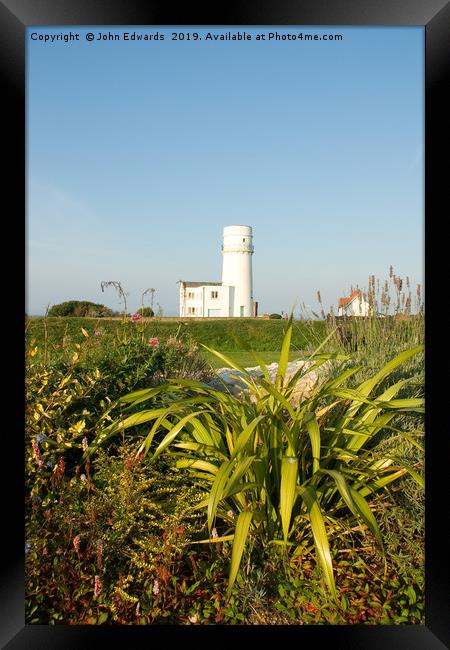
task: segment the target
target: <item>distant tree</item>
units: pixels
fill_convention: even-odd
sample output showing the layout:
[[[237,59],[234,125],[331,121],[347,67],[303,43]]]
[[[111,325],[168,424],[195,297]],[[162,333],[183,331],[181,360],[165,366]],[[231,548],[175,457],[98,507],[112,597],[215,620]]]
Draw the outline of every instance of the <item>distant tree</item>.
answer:
[[[273,313],[269,315],[269,319],[282,319],[282,315],[277,313]]]
[[[138,313],[143,317],[150,317],[150,318],[154,317],[154,313],[152,309],[149,307],[142,307],[140,308],[139,308],[137,313]]]
[[[87,301],[78,301],[74,300],[65,302],[55,305],[48,309],[47,314],[48,316],[71,317],[107,317],[117,315],[114,311],[103,305]]]
[[[143,291],[141,298],[142,306],[143,309],[144,307],[144,296],[148,293],[152,294],[151,295],[150,309],[152,313],[152,317],[154,315],[153,304],[155,291],[157,291],[153,288],[147,288],[147,289]]]

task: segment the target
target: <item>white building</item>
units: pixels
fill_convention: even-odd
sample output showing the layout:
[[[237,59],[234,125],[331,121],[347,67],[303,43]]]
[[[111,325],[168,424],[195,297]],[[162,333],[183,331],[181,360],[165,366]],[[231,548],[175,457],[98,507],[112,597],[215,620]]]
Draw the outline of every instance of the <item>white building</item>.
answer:
[[[370,305],[365,299],[360,290],[356,289],[351,293],[350,297],[339,298],[338,305],[338,316],[368,316],[370,312]]]
[[[257,314],[253,300],[252,257],[254,250],[252,240],[252,227],[244,225],[224,226],[222,252],[223,261],[222,272],[222,282],[200,282],[180,281],[180,317],[249,317]]]

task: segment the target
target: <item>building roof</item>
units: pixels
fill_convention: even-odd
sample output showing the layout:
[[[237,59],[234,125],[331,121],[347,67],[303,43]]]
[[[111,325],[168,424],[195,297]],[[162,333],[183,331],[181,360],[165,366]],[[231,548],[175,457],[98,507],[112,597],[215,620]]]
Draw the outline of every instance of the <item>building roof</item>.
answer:
[[[221,286],[223,282],[197,282],[185,281],[181,281],[182,284],[186,287],[192,287],[211,286]]]
[[[358,288],[352,292],[351,297],[347,297],[339,298],[338,302],[338,306],[341,307],[345,307],[347,306],[357,298],[361,299],[361,292]]]

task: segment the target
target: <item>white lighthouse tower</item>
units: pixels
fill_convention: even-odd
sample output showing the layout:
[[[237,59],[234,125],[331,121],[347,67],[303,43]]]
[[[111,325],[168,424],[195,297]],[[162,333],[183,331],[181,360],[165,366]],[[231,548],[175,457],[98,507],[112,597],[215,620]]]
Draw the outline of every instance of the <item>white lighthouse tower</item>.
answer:
[[[222,285],[231,287],[229,316],[237,317],[251,317],[253,313],[252,257],[254,249],[252,241],[252,227],[247,225],[230,225],[223,228],[223,238],[222,253],[223,257],[222,278]]]

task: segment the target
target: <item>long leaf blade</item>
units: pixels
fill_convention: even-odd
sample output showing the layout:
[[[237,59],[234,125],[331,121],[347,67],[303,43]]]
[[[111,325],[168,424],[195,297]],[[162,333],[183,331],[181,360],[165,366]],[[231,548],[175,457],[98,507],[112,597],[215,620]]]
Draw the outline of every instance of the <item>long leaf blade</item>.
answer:
[[[291,342],[292,334],[292,328],[293,314],[291,314],[287,326],[283,340],[280,354],[278,368],[276,377],[275,386],[279,389],[283,383],[286,372],[288,361]]]
[[[191,413],[186,416],[179,421],[168,433],[163,439],[158,446],[155,451],[150,460],[152,462],[164,451],[183,429],[186,424],[200,413],[199,411],[197,412]]]
[[[250,423],[239,435],[230,458],[230,460],[234,459],[245,446],[249,440],[256,427],[266,416],[264,415],[260,415],[253,419]]]
[[[252,513],[249,511],[244,511],[239,514],[236,524],[233,543],[229,580],[226,596],[227,601],[231,594],[232,588],[236,579],[248,534],[249,529],[252,518]]]
[[[208,520],[208,528],[210,533],[213,526],[214,519],[218,505],[223,496],[226,483],[234,465],[234,461],[224,461],[220,467],[210,491],[208,502],[207,516]]]
[[[296,488],[298,472],[298,457],[286,456],[282,458],[281,465],[280,507],[280,513],[281,517],[284,541],[287,542],[292,514],[293,509],[296,497]]]
[[[347,482],[343,474],[335,470],[324,470],[324,472],[333,478],[342,497],[352,513],[357,517],[361,517],[365,522],[370,530],[382,546],[383,544],[381,534],[377,523],[373,513],[362,495],[351,487]]]
[[[299,488],[300,495],[305,503],[308,512],[316,550],[319,563],[322,569],[325,581],[330,592],[335,599],[336,597],[336,589],[328,538],[322,513],[320,508],[316,491],[312,486]]]
[[[313,413],[309,418],[305,420],[307,430],[310,438],[313,460],[313,475],[319,468],[319,464],[321,444],[320,429],[316,418]]]

